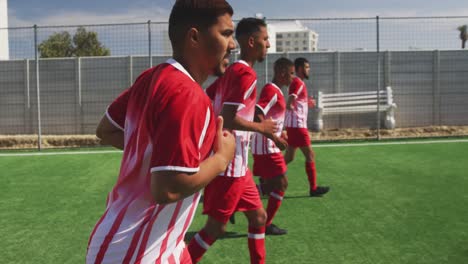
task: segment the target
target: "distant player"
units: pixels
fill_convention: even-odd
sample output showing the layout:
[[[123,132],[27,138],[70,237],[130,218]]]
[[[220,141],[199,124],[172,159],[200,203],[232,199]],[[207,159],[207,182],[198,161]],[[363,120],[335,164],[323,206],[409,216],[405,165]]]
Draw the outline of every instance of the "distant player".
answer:
[[[86,263],[191,263],[183,238],[191,222],[199,200],[199,191],[227,167],[234,154],[234,136],[222,131],[222,117],[216,121],[211,102],[200,86],[210,74],[222,74],[227,66],[230,51],[235,48],[231,6],[225,0],[178,0],[174,5],[169,20],[169,34],[173,49],[173,58],[141,74],[132,87],[124,91],[108,108],[97,129],[97,136],[105,143],[124,150],[118,181],[108,196],[106,210],[92,231],[88,245]]]
[[[241,60],[231,65],[227,70],[225,75],[217,80],[207,89],[207,93],[213,101],[215,113],[223,116],[225,128],[231,130],[236,139],[236,152],[235,157],[225,172],[221,174],[205,188],[204,197],[204,208],[203,213],[208,215],[208,219],[203,229],[193,237],[189,245],[189,251],[194,263],[199,262],[205,252],[225,231],[227,221],[234,212],[239,211],[244,212],[248,220],[248,244],[251,263],[265,263],[265,242],[264,244],[266,214],[257,189],[251,173],[248,169],[248,154],[250,135],[250,131],[266,134],[272,137],[276,129],[276,122],[269,120],[265,120],[260,123],[254,122],[257,77],[253,67],[256,62],[264,60],[270,45],[266,25],[263,20],[255,18],[244,18],[238,24],[236,30],[236,37],[240,46],[241,52],[240,56]]]
[[[306,159],[305,168],[308,177],[309,185],[309,193],[311,197],[321,196],[329,191],[329,187],[317,186],[317,175],[315,161],[315,155],[312,148],[307,124],[308,106],[314,107],[315,103],[313,99],[308,97],[307,88],[303,80],[305,79],[309,79],[310,65],[308,61],[304,58],[297,58],[294,63],[295,64],[296,76],[290,86],[288,95],[286,116],[285,121],[285,125],[288,137],[288,145],[285,156],[286,163],[289,164],[294,158],[297,147],[302,151]]]
[[[281,150],[284,150],[288,145],[282,132],[286,108],[286,104],[281,87],[285,86],[289,86],[293,79],[294,73],[294,66],[293,62],[286,58],[280,58],[274,64],[274,75],[272,83],[269,83],[264,86],[257,104],[257,116],[260,121],[266,119],[271,119],[278,122],[278,131],[273,139],[268,138],[261,134],[255,133],[252,140],[251,148],[254,160],[253,165],[253,171],[254,175],[262,177],[261,192],[269,196],[267,211],[266,235],[283,235],[287,233],[287,230],[278,228],[276,225],[272,224],[273,219],[280,207],[286,190],[288,185],[288,180],[286,175],[287,167]]]

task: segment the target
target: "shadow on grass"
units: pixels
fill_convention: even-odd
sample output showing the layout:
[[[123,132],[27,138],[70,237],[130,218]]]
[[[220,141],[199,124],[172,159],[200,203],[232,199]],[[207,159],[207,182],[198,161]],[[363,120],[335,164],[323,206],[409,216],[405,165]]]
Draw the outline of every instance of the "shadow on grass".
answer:
[[[231,239],[242,238],[247,237],[247,234],[242,234],[235,232],[226,232],[223,236],[218,239],[218,240]],[[184,240],[188,243],[197,233],[198,232],[191,231],[186,233],[185,238]]]

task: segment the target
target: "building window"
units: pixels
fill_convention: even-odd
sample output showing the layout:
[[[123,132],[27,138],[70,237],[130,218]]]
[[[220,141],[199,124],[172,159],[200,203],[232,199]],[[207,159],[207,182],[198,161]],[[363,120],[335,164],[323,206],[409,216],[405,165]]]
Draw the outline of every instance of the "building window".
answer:
[[[304,37],[307,37],[307,33],[304,33]]]
[[[295,33],[295,37],[298,38],[299,37],[299,33]]]
[[[285,44],[285,45],[289,46],[290,45],[290,41],[286,41]]]
[[[304,39],[303,44],[306,45],[307,43],[306,39],[305,41]]]
[[[282,41],[277,40],[276,43],[277,46],[282,46]]]
[[[299,51],[299,48],[297,47],[296,46],[294,50],[296,51]]]
[[[298,45],[298,41],[296,41],[298,40],[294,41],[294,45],[297,46]]]
[[[307,47],[303,47],[303,51],[307,51],[308,50]]]
[[[277,38],[279,39],[284,37],[283,36],[282,34],[277,34]]]
[[[288,32],[287,37],[289,38],[291,36]]]
[[[277,47],[277,52],[283,52],[283,48],[281,47]]]

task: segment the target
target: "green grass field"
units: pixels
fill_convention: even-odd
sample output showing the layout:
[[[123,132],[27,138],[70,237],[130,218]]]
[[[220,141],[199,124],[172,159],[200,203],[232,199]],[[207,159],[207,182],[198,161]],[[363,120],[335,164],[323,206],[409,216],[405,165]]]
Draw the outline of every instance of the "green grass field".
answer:
[[[322,198],[308,198],[307,182],[303,167],[304,158],[299,154],[289,168],[290,187],[274,223],[289,230],[289,235],[277,237],[267,237],[267,263],[326,263],[374,264],[379,263],[468,264],[468,142],[456,143],[338,147],[316,147],[319,183],[332,187],[331,193]],[[106,195],[116,180],[121,154],[108,154],[8,157],[0,155],[0,263],[84,263],[87,241],[94,224],[103,212]],[[238,212],[236,225],[229,225],[226,237],[217,241],[207,253],[202,263],[249,263],[248,256],[245,218]],[[205,220],[200,207],[190,230],[193,234],[203,226]]]

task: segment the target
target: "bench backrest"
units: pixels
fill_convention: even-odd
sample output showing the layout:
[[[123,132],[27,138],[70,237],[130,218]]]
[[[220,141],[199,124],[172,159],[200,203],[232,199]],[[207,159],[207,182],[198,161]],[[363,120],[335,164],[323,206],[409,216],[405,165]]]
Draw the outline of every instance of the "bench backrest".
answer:
[[[390,107],[394,107],[392,91],[391,87],[386,87],[385,90],[376,91],[356,92],[344,93],[326,94],[319,91],[317,101],[317,108],[325,114],[354,113],[360,113],[382,111],[387,111]]]

